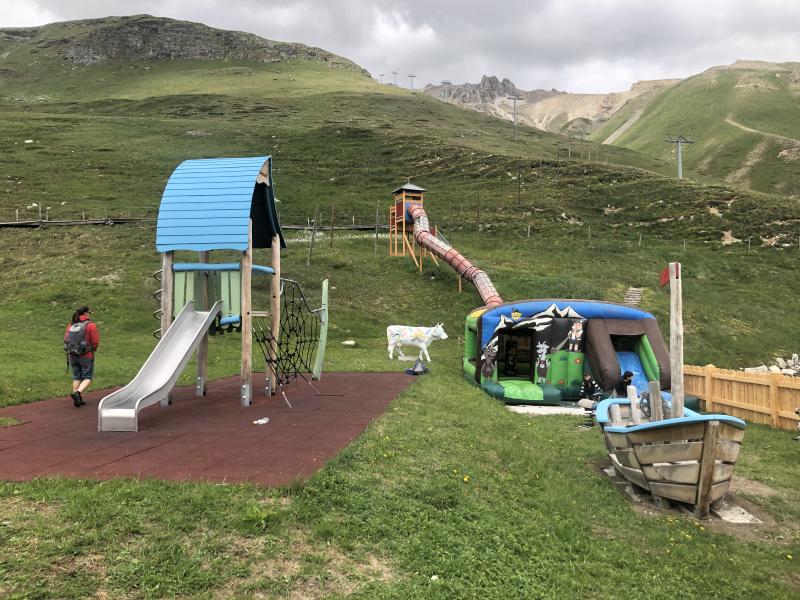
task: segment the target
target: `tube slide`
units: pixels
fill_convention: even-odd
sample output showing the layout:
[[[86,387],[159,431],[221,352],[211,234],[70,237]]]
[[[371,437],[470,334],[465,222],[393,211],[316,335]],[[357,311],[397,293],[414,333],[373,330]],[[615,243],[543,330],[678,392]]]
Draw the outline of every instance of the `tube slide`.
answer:
[[[435,236],[430,232],[427,215],[422,207],[418,205],[411,205],[408,210],[409,214],[414,222],[414,235],[417,243],[426,248],[438,257],[445,261],[465,279],[474,285],[485,305],[490,307],[503,304],[503,301],[487,274],[482,270],[476,267],[467,259],[445,241]]]
[[[183,308],[135,377],[127,386],[110,394],[101,400],[98,407],[98,431],[138,431],[138,415],[139,411],[166,398],[206,332],[219,314],[222,306],[221,301],[215,303],[209,312],[195,311],[191,300]]]

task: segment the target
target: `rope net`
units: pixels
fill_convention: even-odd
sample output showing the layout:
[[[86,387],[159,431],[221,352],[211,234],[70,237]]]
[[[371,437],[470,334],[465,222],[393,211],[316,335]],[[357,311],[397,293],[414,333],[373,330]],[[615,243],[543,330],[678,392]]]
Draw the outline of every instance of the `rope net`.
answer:
[[[280,329],[277,345],[270,327],[270,319],[259,317],[253,318],[253,337],[261,349],[267,366],[267,373],[274,369],[277,381],[272,386],[291,383],[301,376],[306,382],[310,381],[305,375],[313,372],[315,353],[318,346],[320,333],[320,309],[311,309],[298,282],[293,280],[281,279],[281,308]],[[272,350],[273,345],[277,350],[273,359]]]

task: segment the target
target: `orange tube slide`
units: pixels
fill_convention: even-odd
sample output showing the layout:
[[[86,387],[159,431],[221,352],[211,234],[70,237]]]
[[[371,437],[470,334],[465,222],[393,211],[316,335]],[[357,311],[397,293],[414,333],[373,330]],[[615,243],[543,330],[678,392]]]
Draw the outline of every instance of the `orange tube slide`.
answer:
[[[411,205],[408,211],[414,222],[414,235],[418,244],[426,248],[438,257],[445,261],[465,279],[474,285],[481,298],[486,306],[495,306],[504,303],[487,274],[482,270],[476,267],[466,258],[448,244],[430,232],[428,218],[423,208],[418,205]]]

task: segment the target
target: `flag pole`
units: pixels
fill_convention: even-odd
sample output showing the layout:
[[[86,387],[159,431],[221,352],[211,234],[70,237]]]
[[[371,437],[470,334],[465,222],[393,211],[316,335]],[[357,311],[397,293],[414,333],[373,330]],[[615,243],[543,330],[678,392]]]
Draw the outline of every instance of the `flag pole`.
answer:
[[[672,405],[671,416],[674,418],[683,416],[684,410],[683,342],[682,295],[681,266],[679,262],[671,262],[669,266],[670,300],[670,360]]]

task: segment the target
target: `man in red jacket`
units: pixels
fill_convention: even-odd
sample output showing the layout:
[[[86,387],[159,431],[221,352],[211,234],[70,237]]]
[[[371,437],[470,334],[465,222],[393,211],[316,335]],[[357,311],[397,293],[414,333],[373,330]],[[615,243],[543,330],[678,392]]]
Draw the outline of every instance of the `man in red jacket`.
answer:
[[[88,306],[82,306],[73,313],[72,319],[65,332],[64,344],[73,380],[71,397],[76,408],[85,404],[81,394],[90,386],[93,377],[94,359],[94,354],[100,343],[99,331],[95,323],[90,318],[91,312]]]

